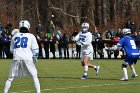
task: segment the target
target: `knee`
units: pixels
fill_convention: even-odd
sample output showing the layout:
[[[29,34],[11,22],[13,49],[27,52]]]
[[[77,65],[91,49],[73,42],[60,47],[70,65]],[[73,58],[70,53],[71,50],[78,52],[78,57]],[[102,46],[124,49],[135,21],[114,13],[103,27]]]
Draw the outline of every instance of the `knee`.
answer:
[[[121,68],[122,67],[123,68],[127,68],[127,65],[126,64],[122,64]]]
[[[8,79],[9,81],[13,81],[14,79],[14,77],[9,77]]]
[[[81,66],[85,66],[85,65],[82,61]]]

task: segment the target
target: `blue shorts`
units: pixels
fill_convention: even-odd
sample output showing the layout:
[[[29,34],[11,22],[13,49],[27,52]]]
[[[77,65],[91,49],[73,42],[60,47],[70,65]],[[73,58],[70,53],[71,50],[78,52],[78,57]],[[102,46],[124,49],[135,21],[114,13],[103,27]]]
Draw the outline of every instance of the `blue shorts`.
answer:
[[[136,64],[137,61],[139,57],[139,55],[126,55],[125,60],[124,61],[129,63],[127,64]]]

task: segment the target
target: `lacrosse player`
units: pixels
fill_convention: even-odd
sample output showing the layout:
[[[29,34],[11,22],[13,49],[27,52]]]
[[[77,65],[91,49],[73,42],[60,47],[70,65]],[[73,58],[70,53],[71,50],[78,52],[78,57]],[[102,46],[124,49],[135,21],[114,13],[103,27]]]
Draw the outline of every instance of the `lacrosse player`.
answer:
[[[128,64],[132,71],[132,78],[137,77],[138,76],[136,72],[133,64],[136,64],[137,60],[138,59],[140,54],[135,42],[134,38],[131,37],[131,30],[126,28],[125,28],[122,30],[125,36],[117,43],[118,44],[111,48],[113,49],[110,50],[117,50],[118,49],[119,50],[123,48],[124,48],[126,54],[125,59],[121,67],[122,67],[123,73],[124,74],[123,78],[122,78],[119,80],[126,81],[128,80],[127,68]]]
[[[81,47],[81,65],[84,66],[84,73],[82,77],[80,78],[83,79],[87,79],[88,75],[87,75],[89,67],[92,68],[94,68],[96,72],[97,75],[99,72],[99,70],[100,66],[93,65],[88,62],[91,60],[93,60],[93,52],[92,39],[92,35],[89,31],[89,23],[84,22],[84,24],[83,22],[81,26],[82,30],[82,31],[77,34],[79,35],[76,35],[73,39],[73,41],[76,41],[77,45],[80,45]]]
[[[6,82],[3,93],[8,93],[9,87],[10,89],[11,84],[14,79],[14,77],[22,77],[27,75],[31,75],[34,81],[34,85],[36,90],[36,93],[40,93],[40,85],[37,75],[37,70],[35,65],[34,62],[36,62],[38,56],[39,50],[38,45],[36,39],[34,35],[29,33],[30,31],[30,24],[27,20],[24,20],[20,21],[19,25],[19,29],[20,31],[13,36],[11,41],[10,50],[13,54],[13,61],[11,65],[9,76],[9,77]]]

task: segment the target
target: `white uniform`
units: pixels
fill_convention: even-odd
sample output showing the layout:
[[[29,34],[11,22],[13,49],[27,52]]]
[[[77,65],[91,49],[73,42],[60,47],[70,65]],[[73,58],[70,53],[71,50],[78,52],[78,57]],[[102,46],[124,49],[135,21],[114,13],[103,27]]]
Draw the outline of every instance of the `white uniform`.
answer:
[[[18,33],[14,35],[11,41],[10,50],[13,54],[13,61],[12,63],[10,72],[9,77],[13,77],[15,76],[20,77],[28,75],[33,74],[36,76],[37,75],[37,71],[35,66],[33,62],[33,54],[32,50],[38,49],[38,45],[36,39],[34,35],[29,33]]]
[[[13,54],[13,60],[31,60],[32,62],[33,58],[32,60],[33,54],[32,50],[38,49],[38,45],[36,39],[34,35],[29,33],[18,33],[14,35],[11,41],[10,50]]]
[[[27,32],[27,29],[29,32],[30,27],[30,23],[26,20],[21,20],[19,24],[20,32],[19,32],[15,34],[14,35],[11,40],[10,49],[10,50],[13,54],[13,61],[10,68],[10,71],[8,80],[7,80],[4,88],[3,93],[8,93],[9,89],[11,86],[11,84],[14,79],[14,77],[20,77],[28,75],[31,75],[34,81],[34,85],[36,90],[36,93],[40,93],[40,85],[39,80],[37,76],[37,70],[35,64],[34,65],[35,59],[36,61],[38,55],[39,49],[36,39],[34,35]],[[34,58],[34,62],[33,61]],[[21,33],[22,32],[24,33]]]
[[[92,59],[93,61],[93,52],[92,39],[92,34],[89,32],[84,33],[80,32],[79,32],[77,36],[75,37],[75,41],[80,42],[82,43],[81,48],[81,55],[82,53],[81,57],[81,61],[83,61],[83,57],[85,56],[89,56],[91,61]]]

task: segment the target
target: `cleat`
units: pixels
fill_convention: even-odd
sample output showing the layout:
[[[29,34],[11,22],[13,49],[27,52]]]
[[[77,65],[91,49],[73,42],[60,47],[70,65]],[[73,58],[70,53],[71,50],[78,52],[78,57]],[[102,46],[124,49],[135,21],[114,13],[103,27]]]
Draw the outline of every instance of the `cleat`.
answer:
[[[135,78],[139,76],[136,74],[132,74],[132,76],[130,77]]]
[[[123,81],[128,81],[128,78],[124,78],[124,77],[119,80]]]
[[[80,78],[83,79],[87,79],[87,75],[84,75]]]
[[[100,70],[100,66],[98,66],[95,68],[96,74],[97,76]]]

